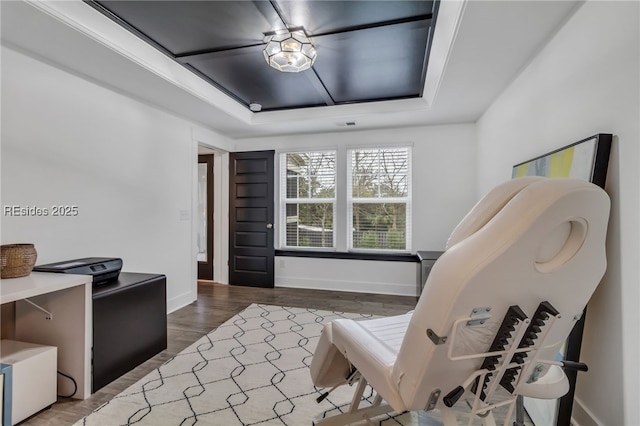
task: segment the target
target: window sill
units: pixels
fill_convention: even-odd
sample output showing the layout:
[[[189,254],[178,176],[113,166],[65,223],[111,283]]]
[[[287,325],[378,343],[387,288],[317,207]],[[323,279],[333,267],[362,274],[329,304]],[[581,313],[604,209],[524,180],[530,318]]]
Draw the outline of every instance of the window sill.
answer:
[[[292,257],[321,258],[336,259],[359,260],[389,261],[408,262],[419,262],[418,256],[414,254],[402,254],[380,253],[351,252],[319,251],[297,250],[275,250],[275,256]]]

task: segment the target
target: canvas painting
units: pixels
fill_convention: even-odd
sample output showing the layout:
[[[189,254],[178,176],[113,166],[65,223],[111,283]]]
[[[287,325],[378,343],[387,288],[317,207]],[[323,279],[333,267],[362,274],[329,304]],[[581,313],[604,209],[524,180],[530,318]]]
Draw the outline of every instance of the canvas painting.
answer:
[[[533,176],[564,177],[575,178],[590,181],[592,173],[596,150],[595,151],[596,139],[592,138],[580,144],[570,146],[566,148],[521,164],[513,168],[512,177]]]
[[[515,165],[512,170],[512,178],[527,176],[538,176],[576,178],[592,182],[604,188],[612,138],[612,134],[598,134],[524,162]]]
[[[527,176],[542,176],[558,178],[574,178],[592,182],[604,189],[612,139],[612,134],[598,134],[516,165],[512,168],[512,178]],[[560,401],[524,398],[524,405],[534,425],[569,424],[575,388],[575,374],[569,377],[570,391]],[[575,361],[579,361],[580,346],[582,337],[582,325],[576,327],[558,355],[557,360],[564,359]]]

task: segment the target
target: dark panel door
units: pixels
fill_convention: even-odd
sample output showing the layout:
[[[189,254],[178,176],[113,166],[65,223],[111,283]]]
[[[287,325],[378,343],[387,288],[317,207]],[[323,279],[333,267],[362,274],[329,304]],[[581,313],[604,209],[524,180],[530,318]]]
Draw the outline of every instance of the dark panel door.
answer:
[[[273,242],[274,194],[274,151],[230,153],[230,178],[229,205],[230,211],[229,254],[229,284],[259,287],[274,287],[274,246]]]
[[[198,205],[199,209],[198,224],[198,279],[207,280],[213,280],[213,214],[214,204],[213,200],[214,190],[213,182],[214,176],[213,171],[214,157],[210,154],[198,156],[199,169],[198,172]]]

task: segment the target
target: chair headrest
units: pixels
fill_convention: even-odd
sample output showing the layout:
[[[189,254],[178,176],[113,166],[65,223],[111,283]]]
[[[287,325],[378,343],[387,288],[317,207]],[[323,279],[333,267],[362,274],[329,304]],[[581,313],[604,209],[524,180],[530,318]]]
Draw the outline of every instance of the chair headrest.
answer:
[[[452,232],[446,244],[446,249],[448,249],[476,232],[489,222],[509,201],[523,189],[535,182],[542,180],[547,178],[537,176],[528,176],[517,178],[504,182],[493,189],[479,201],[461,221]]]

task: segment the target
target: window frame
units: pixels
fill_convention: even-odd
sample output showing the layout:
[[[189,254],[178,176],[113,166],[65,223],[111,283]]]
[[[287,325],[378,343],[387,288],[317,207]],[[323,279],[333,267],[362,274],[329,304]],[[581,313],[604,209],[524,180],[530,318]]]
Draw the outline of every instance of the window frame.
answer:
[[[409,142],[399,143],[390,142],[386,143],[333,145],[301,147],[278,149],[275,158],[277,162],[275,169],[277,173],[275,195],[278,206],[276,210],[277,221],[279,228],[275,236],[274,243],[277,251],[291,255],[298,253],[304,256],[314,256],[314,251],[321,257],[331,256],[343,254],[347,255],[376,256],[406,256],[412,254],[412,217],[413,173],[412,169],[413,143]],[[352,221],[348,196],[350,180],[350,169],[348,152],[354,150],[367,150],[369,149],[407,149],[408,153],[407,172],[407,197],[403,197],[403,202],[407,204],[406,211],[405,236],[406,246],[404,250],[386,249],[364,249],[351,247]],[[286,198],[286,154],[320,152],[335,152],[335,189],[333,201],[333,247],[309,247],[287,246],[286,241],[286,205],[288,200],[297,201]],[[311,202],[323,202],[324,199],[311,199]]]
[[[307,149],[299,149],[279,151],[277,157],[279,162],[278,193],[279,206],[278,211],[279,216],[278,220],[279,226],[278,241],[277,246],[284,250],[315,251],[336,251],[336,225],[338,218],[337,211],[338,199],[337,195],[338,177],[338,150],[335,148],[311,148]],[[333,153],[335,166],[334,175],[334,196],[331,198],[315,198],[311,197],[301,198],[288,198],[287,189],[288,178],[287,171],[287,155],[294,154],[301,154],[320,153],[322,152]],[[332,247],[302,246],[293,246],[287,245],[287,214],[286,210],[288,204],[325,204],[327,203],[332,204],[333,208],[332,221],[333,225],[332,234]]]
[[[347,244],[347,251],[357,253],[393,253],[402,254],[411,253],[412,247],[412,146],[408,145],[383,145],[369,146],[365,145],[359,146],[351,146],[347,148],[346,155],[347,183],[346,200]],[[379,151],[386,150],[406,150],[407,154],[407,169],[406,174],[407,184],[406,197],[353,197],[353,183],[352,156],[355,151],[373,151],[375,150]],[[354,233],[354,204],[405,204],[405,224],[404,228],[405,242],[405,249],[370,248],[358,248],[354,247],[353,235]]]

